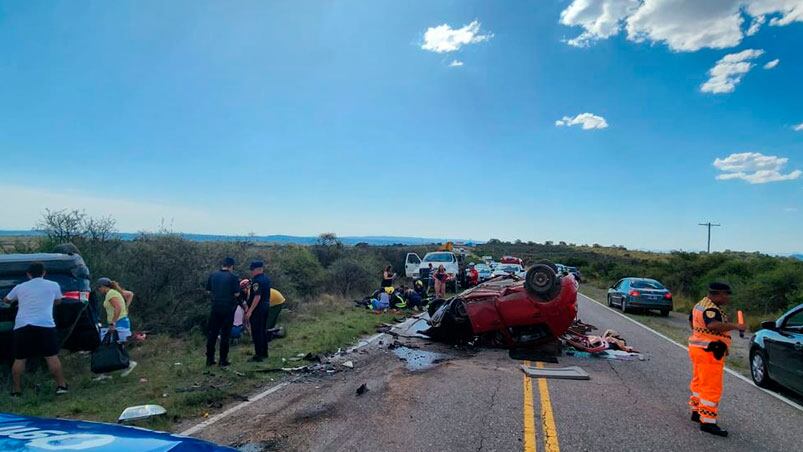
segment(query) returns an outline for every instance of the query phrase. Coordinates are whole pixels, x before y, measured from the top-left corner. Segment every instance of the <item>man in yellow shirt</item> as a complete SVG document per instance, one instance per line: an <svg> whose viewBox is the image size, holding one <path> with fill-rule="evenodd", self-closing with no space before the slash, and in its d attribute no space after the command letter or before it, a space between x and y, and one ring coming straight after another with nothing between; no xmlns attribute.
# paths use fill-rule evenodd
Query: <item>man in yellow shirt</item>
<svg viewBox="0 0 803 452"><path fill-rule="evenodd" d="M271 331L276 327L277 320L285 302L285 297L277 290L271 287L270 291L269 310L267 322L267 329L269 332L268 339L271 340L274 335Z"/></svg>

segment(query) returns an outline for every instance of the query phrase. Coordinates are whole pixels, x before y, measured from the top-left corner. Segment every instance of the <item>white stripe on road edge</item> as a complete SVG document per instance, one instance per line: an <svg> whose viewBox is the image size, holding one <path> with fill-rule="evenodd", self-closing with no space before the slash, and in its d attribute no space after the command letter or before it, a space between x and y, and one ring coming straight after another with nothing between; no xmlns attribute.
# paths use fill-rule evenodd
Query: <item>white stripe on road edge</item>
<svg viewBox="0 0 803 452"><path fill-rule="evenodd" d="M609 307L598 301L578 292L579 295L597 304L613 313L647 330L681 348L684 350L688 351L688 348L659 332L623 314ZM750 386L776 398L797 409L803 412L803 406L781 395L763 388L756 386L750 379L726 366L725 371L749 384Z"/></svg>
<svg viewBox="0 0 803 452"><path fill-rule="evenodd" d="M182 432L178 433L179 436L190 436L199 432L207 427L252 404L271 394L275 393L301 378L301 375L290 380L280 383L250 398L246 401L240 403ZM361 341L356 345L346 350L348 354L361 348L369 345L384 335L384 333L379 333L369 338Z"/></svg>

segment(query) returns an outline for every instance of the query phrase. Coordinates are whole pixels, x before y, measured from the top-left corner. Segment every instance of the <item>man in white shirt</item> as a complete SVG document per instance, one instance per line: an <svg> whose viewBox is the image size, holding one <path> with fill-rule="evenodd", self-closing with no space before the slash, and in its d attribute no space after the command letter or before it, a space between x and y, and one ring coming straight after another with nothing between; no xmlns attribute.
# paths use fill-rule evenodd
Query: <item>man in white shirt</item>
<svg viewBox="0 0 803 452"><path fill-rule="evenodd" d="M12 368L13 382L12 396L19 396L21 392L21 376L25 369L27 359L31 358L44 357L57 385L56 394L62 394L67 393L67 388L58 354L60 348L53 313L54 304L59 303L63 296L60 287L57 283L44 279L45 271L43 263L35 262L28 267L27 274L29 280L14 287L5 298L6 302L18 301L18 310L15 320L13 337L14 361Z"/></svg>

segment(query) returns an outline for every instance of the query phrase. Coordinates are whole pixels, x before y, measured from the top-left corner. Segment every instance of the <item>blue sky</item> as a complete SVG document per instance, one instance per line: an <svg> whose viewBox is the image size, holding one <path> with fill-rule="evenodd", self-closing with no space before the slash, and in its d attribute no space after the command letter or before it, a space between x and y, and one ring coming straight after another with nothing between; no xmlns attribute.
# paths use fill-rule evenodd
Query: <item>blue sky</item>
<svg viewBox="0 0 803 452"><path fill-rule="evenodd" d="M398 235L617 244L648 249L699 249L705 245L705 230L696 224L709 220L724 224L714 232L713 248L783 253L803 250L803 131L793 130L803 122L803 2L792 0L716 0L719 10L685 0L545 0L522 2L419 1L249 2L80 2L0 1L0 149L3 172L1 229L30 228L44 209L80 208L93 215L113 215L122 231L155 230L163 220L177 230L200 233L309 235L331 230L341 235ZM557 126L564 117L579 124ZM718 75L704 91L712 70Z"/></svg>

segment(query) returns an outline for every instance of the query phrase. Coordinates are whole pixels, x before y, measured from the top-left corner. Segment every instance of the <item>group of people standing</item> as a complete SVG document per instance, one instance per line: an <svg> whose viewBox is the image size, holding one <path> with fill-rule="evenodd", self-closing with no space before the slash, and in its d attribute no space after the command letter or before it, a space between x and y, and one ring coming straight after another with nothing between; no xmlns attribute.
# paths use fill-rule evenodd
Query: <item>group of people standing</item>
<svg viewBox="0 0 803 452"><path fill-rule="evenodd" d="M249 361L260 362L268 357L268 343L273 336L277 319L285 301L281 293L272 287L271 279L264 273L264 263L260 261L252 261L249 266L251 278L241 280L232 272L236 263L232 257L226 257L221 264L221 268L210 275L206 284L206 290L210 292L212 301L208 327L206 350L206 365L211 366L217 364L222 367L230 366L230 362L228 358L232 333L238 338L244 328L250 330L255 354ZM219 361L215 362L215 351L218 338L220 339L219 352Z"/></svg>
<svg viewBox="0 0 803 452"><path fill-rule="evenodd" d="M12 378L13 382L12 397L21 396L21 380L28 359L44 358L50 372L56 383L56 394L67 394L68 388L58 355L61 345L59 341L53 312L55 305L59 304L64 296L58 283L45 279L46 272L44 264L40 262L34 262L29 265L26 272L28 280L15 286L3 300L9 303L17 302L18 308L14 324ZM107 334L117 333L120 342L124 342L131 334L131 324L128 314L135 293L124 289L115 281L104 277L97 280L97 291L103 298L103 305L106 315L106 327L100 329L101 339ZM135 361L130 361L130 368L136 365Z"/></svg>

